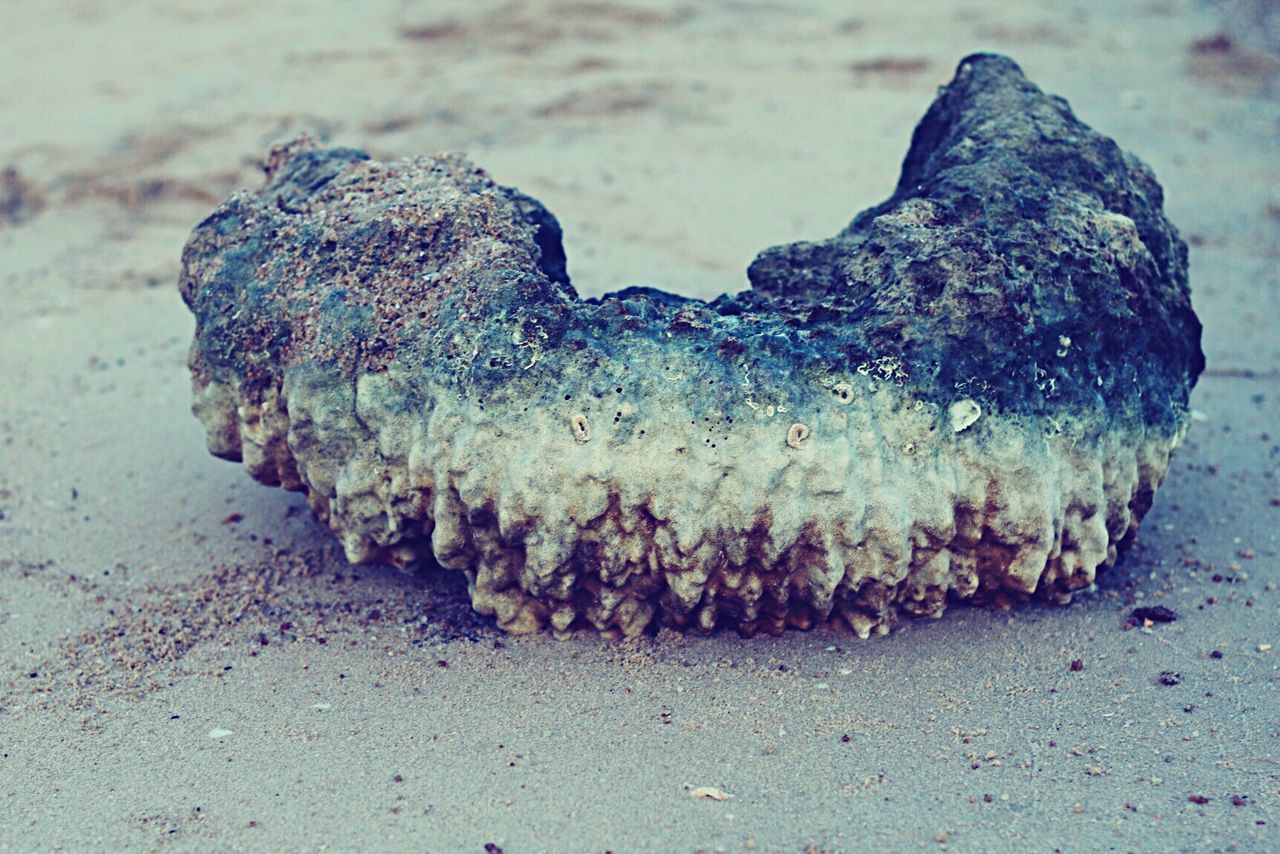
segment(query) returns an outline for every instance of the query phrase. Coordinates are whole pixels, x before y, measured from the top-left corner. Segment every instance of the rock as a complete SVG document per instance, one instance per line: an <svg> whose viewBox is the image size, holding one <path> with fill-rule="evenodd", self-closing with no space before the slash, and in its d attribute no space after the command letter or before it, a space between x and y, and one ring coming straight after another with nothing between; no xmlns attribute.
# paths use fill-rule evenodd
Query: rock
<svg viewBox="0 0 1280 854"><path fill-rule="evenodd" d="M1063 99L1043 94L1004 56L969 56L916 129L896 193L829 240L768 249L750 267L751 290L705 303L635 286L598 299L580 300L569 283L557 220L533 199L500 185L456 154L378 164L354 149L324 149L303 138L271 152L264 188L234 195L195 229L184 253L180 288L198 323L191 359L196 405L212 453L244 463L257 480L304 492L355 562L430 563L469 574L474 606L510 631L591 629L630 636L653 624L773 631L837 619L862 637L886 632L899 613L938 617L948 598L1069 598L1133 538L1189 422L1188 394L1204 363L1187 283L1185 246L1161 211L1161 190L1146 165L1076 119Z"/></svg>

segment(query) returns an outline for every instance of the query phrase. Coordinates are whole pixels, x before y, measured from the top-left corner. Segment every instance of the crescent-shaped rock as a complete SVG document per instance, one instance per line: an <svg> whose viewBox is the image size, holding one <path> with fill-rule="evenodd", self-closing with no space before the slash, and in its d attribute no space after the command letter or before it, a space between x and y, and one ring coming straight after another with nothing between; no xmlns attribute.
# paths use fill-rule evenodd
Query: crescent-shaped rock
<svg viewBox="0 0 1280 854"><path fill-rule="evenodd" d="M304 492L355 562L434 563L468 573L474 607L511 631L594 629L628 636L656 624L772 631L838 620L863 637L886 632L899 613L940 616L948 598L1071 597L1134 536L1188 423L1188 394L1204 364L1187 282L1186 247L1162 212L1162 193L1149 167L1076 119L1064 99L1044 94L1005 56L969 56L917 126L896 192L829 240L770 248L749 267L750 290L704 303L640 287L585 301L569 285L558 222L542 206L453 154L379 164L359 151L297 141L272 150L262 190L235 194L196 228L184 252L180 288L198 323L190 360L196 405L212 454L242 462L257 480Z"/></svg>

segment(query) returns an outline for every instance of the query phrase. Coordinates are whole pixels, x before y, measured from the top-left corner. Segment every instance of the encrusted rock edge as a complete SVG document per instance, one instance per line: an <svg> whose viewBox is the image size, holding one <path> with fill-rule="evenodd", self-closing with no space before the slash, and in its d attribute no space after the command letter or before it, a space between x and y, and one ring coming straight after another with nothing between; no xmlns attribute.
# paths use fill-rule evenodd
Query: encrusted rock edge
<svg viewBox="0 0 1280 854"><path fill-rule="evenodd" d="M760 449L706 487L705 499L721 501L719 526L708 527L686 508L654 507L649 449L595 456L593 465L530 470L520 460L547 458L469 402L442 393L427 417L409 415L394 375L364 379L355 389L305 370L287 376L282 389L254 402L231 386L213 383L201 391L196 407L220 456L239 456L260 482L305 491L311 507L338 534L351 562L410 566L424 557L468 574L473 606L510 632L591 628L608 635L636 635L655 623L703 629L729 625L748 635L837 621L861 637L886 633L901 614L939 618L950 598L990 601L1042 598L1064 603L1113 563L1149 508L1181 435L1050 435L1023 421L986 418L933 444L908 448L890 438L912 429L896 389L880 389L849 431L814 433L796 449L786 444L787 426L775 420L752 426ZM544 412L527 429L548 444L578 447L563 416ZM788 519L777 519L773 502L730 501L729 496L762 496L761 484L776 484L763 495L810 495ZM335 455L333 436L359 437ZM360 411L383 413L378 419L359 418Z"/></svg>

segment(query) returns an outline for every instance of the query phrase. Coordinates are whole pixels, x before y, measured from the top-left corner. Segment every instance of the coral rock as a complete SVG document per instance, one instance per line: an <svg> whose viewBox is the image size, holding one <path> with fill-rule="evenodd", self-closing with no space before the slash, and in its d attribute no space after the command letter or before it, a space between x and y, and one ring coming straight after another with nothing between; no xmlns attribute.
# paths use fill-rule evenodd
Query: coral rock
<svg viewBox="0 0 1280 854"><path fill-rule="evenodd" d="M1079 121L1062 99L1043 94L1004 56L967 57L916 129L896 192L830 240L767 249L749 268L750 290L704 303L640 287L585 301L569 285L557 220L540 205L453 154L380 164L355 149L324 149L303 138L272 151L263 189L234 195L196 228L184 252L181 290L198 323L191 359L197 412L214 455L242 461L257 480L304 492L355 562L426 563L467 573L474 606L507 629L636 633L656 624L772 631L833 620L863 636L886 631L900 613L938 617L948 598L1070 598L1133 537L1188 423L1188 394L1204 363L1187 283L1185 246L1162 213L1161 189L1146 165Z"/></svg>

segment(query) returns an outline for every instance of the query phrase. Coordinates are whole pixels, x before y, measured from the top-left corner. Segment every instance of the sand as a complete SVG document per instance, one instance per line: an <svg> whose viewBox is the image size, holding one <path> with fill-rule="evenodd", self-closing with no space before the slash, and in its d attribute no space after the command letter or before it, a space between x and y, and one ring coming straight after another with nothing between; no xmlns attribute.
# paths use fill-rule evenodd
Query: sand
<svg viewBox="0 0 1280 854"><path fill-rule="evenodd" d="M1280 39L1251 3L796 3L616 4L115 2L12 2L0 5L0 170L0 268L0 776L0 849L273 849L846 851L876 849L1272 849L1280 846L1280 322ZM1168 213L1187 239L1209 366L1193 398L1197 419L1133 551L1072 607L954 608L939 622L909 622L874 643L827 631L752 638L666 634L633 642L505 636L470 611L458 579L351 566L299 498L254 484L239 467L210 458L190 409L185 357L193 324L175 289L179 250L193 224L230 190L258 182L258 160L271 142L303 129L387 157L464 148L499 180L535 194L563 220L573 282L587 295L641 283L702 297L745 286L744 266L761 246L831 233L890 191L912 126L961 55L981 48L1010 52L1042 87L1067 96L1083 119L1148 160L1166 188ZM1172 610L1173 622L1133 619L1135 607Z"/></svg>

